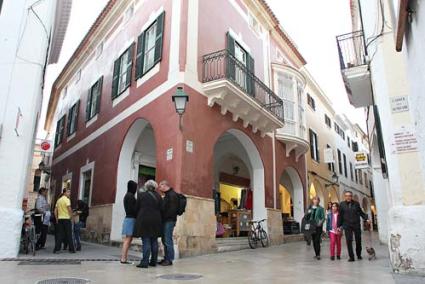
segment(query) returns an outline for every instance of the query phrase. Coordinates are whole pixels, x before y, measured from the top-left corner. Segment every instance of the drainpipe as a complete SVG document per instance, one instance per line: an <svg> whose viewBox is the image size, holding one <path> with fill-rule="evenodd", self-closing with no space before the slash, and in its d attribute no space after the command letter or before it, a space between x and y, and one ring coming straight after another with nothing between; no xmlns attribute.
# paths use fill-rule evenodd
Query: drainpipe
<svg viewBox="0 0 425 284"><path fill-rule="evenodd" d="M273 130L272 144L273 160L273 193L274 209L277 209L276 194L277 194L276 181L276 149L275 144L276 138L275 133L276 135L276 130Z"/></svg>

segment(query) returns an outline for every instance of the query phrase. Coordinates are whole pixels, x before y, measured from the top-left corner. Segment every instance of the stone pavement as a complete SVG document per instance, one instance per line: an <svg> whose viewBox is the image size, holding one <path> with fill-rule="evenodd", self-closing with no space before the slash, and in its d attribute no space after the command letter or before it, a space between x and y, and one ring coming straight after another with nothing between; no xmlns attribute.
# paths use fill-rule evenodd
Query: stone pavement
<svg viewBox="0 0 425 284"><path fill-rule="evenodd" d="M140 270L133 265L122 265L117 261L121 251L117 248L85 243L82 253L70 254L66 252L56 255L51 254L51 249L43 251L33 259L38 261L20 261L34 258L22 255L15 261L0 261L0 283L4 284L21 283L35 283L39 280L60 277L77 277L91 280L91 283L242 283L377 283L387 284L394 283L425 283L425 278L417 278L393 275L389 265L386 246L374 244L378 257L376 261L363 260L348 264L344 246L343 250L343 260L337 261L330 261L328 257L328 241L323 242L322 260L318 261L313 258L313 248L306 246L304 242L291 243L267 248L262 248L180 259L176 261L172 267L159 267ZM182 274L178 277L197 276L201 278L189 281L161 279L173 274ZM75 262L50 262L40 261L47 259L70 259ZM132 251L132 255L136 258L139 254Z"/></svg>

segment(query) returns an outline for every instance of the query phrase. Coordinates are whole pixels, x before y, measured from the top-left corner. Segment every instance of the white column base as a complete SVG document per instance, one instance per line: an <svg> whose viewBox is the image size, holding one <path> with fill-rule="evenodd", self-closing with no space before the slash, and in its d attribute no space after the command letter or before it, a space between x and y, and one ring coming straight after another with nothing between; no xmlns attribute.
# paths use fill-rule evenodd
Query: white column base
<svg viewBox="0 0 425 284"><path fill-rule="evenodd" d="M4 208L0 208L0 258L6 258L15 257L18 255L22 225L23 215L23 211L19 209Z"/></svg>
<svg viewBox="0 0 425 284"><path fill-rule="evenodd" d="M391 264L394 271L400 273L407 273L412 274L425 275L425 205L418 205L414 206L399 206L391 208L389 212L389 247Z"/></svg>

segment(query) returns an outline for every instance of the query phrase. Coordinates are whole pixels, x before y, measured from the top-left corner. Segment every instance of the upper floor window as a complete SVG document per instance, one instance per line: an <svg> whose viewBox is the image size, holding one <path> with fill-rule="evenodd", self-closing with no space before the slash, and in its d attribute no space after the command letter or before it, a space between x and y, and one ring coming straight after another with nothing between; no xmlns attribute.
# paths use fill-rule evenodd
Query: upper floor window
<svg viewBox="0 0 425 284"><path fill-rule="evenodd" d="M254 31L255 32L259 35L261 32L261 27L259 23L255 17L250 13L248 14L249 20L249 24L250 26Z"/></svg>
<svg viewBox="0 0 425 284"><path fill-rule="evenodd" d="M362 186L363 184L362 171L360 170L358 170L358 174L359 182Z"/></svg>
<svg viewBox="0 0 425 284"><path fill-rule="evenodd" d="M364 174L364 184L367 189L368 187L368 177L366 171Z"/></svg>
<svg viewBox="0 0 425 284"><path fill-rule="evenodd" d="M347 136L347 144L350 149L351 143L350 138L351 137Z"/></svg>
<svg viewBox="0 0 425 284"><path fill-rule="evenodd" d="M343 174L342 158L342 155L340 150L338 149L337 148L337 153L338 163L339 173L342 174Z"/></svg>
<svg viewBox="0 0 425 284"><path fill-rule="evenodd" d="M343 140L345 140L345 133L341 127L336 123L334 121L334 126L336 133L338 133Z"/></svg>
<svg viewBox="0 0 425 284"><path fill-rule="evenodd" d="M353 152L358 152L358 143L353 141L352 144L352 148Z"/></svg>
<svg viewBox="0 0 425 284"><path fill-rule="evenodd" d="M353 165L350 161L350 176L352 181L354 181L353 166Z"/></svg>
<svg viewBox="0 0 425 284"><path fill-rule="evenodd" d="M343 154L344 169L344 173L345 177L348 177L347 166L347 159L345 154Z"/></svg>
<svg viewBox="0 0 425 284"><path fill-rule="evenodd" d="M112 99L114 99L121 95L130 85L131 81L132 60L133 50L134 45L132 44L114 63L114 67L112 87Z"/></svg>
<svg viewBox="0 0 425 284"><path fill-rule="evenodd" d="M309 129L310 143L310 150L311 158L316 161L319 162L319 150L318 139L317 135L313 130Z"/></svg>
<svg viewBox="0 0 425 284"><path fill-rule="evenodd" d="M331 127L331 121L330 117L325 114L325 123L330 129Z"/></svg>
<svg viewBox="0 0 425 284"><path fill-rule="evenodd" d="M55 147L61 144L63 140L65 125L65 121L66 117L64 114L59 120L57 123L56 128L55 141L54 146L55 144Z"/></svg>
<svg viewBox="0 0 425 284"><path fill-rule="evenodd" d="M88 121L94 117L95 115L99 113L100 109L100 105L102 89L103 81L103 76L90 88L89 93L87 98L86 109L86 121Z"/></svg>
<svg viewBox="0 0 425 284"><path fill-rule="evenodd" d="M67 131L67 135L69 136L76 132L77 128L78 116L79 111L79 107L80 101L77 101L70 109L68 115Z"/></svg>
<svg viewBox="0 0 425 284"><path fill-rule="evenodd" d="M290 75L282 73L279 73L278 80L278 93L281 98L285 100L294 101L294 96L293 92L294 88L293 77Z"/></svg>
<svg viewBox="0 0 425 284"><path fill-rule="evenodd" d="M162 55L163 35L164 19L165 11L158 16L158 17L138 38L137 52L136 61L136 79L140 78L150 70L161 60Z"/></svg>
<svg viewBox="0 0 425 284"><path fill-rule="evenodd" d="M328 163L328 170L332 172L335 172L334 165L333 161L332 163ZM331 146L327 144L327 148L330 149L331 147Z"/></svg>
<svg viewBox="0 0 425 284"><path fill-rule="evenodd" d="M309 95L311 94L307 94L307 102L310 107L314 110L316 110L315 105L315 100Z"/></svg>

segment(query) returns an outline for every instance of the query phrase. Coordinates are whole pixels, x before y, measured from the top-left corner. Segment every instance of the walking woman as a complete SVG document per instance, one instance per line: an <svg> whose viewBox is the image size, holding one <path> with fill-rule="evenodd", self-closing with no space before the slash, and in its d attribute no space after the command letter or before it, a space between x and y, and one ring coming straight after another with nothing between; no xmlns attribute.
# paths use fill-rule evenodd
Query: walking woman
<svg viewBox="0 0 425 284"><path fill-rule="evenodd" d="M339 227L338 229L339 215L339 204L337 203L333 203L332 206L332 212L328 213L327 216L327 223L326 228L330 238L330 258L333 262L335 259L335 246L337 249L337 259L340 260L341 252L341 243L342 231Z"/></svg>
<svg viewBox="0 0 425 284"><path fill-rule="evenodd" d="M123 200L126 216L124 219L122 228L123 244L121 256L121 264L131 264L128 261L128 251L132 241L137 211L136 208L136 200L135 196L137 189L137 183L131 180L127 184L127 192Z"/></svg>
<svg viewBox="0 0 425 284"><path fill-rule="evenodd" d="M141 237L142 241L143 253L141 263L136 267L143 268L148 268L148 266L156 266L158 258L158 239L161 235L162 223L161 217L162 201L161 196L156 191L158 186L156 182L152 180L148 180L144 186L145 191L138 194L137 207L137 215L134 236L137 237Z"/></svg>
<svg viewBox="0 0 425 284"><path fill-rule="evenodd" d="M317 196L312 199L313 204L309 210L308 213L310 218L308 219L314 223L316 227L312 234L312 238L315 254L316 259L320 261L321 239L323 229L323 225L325 218L325 213L324 208L319 205L321 199Z"/></svg>

